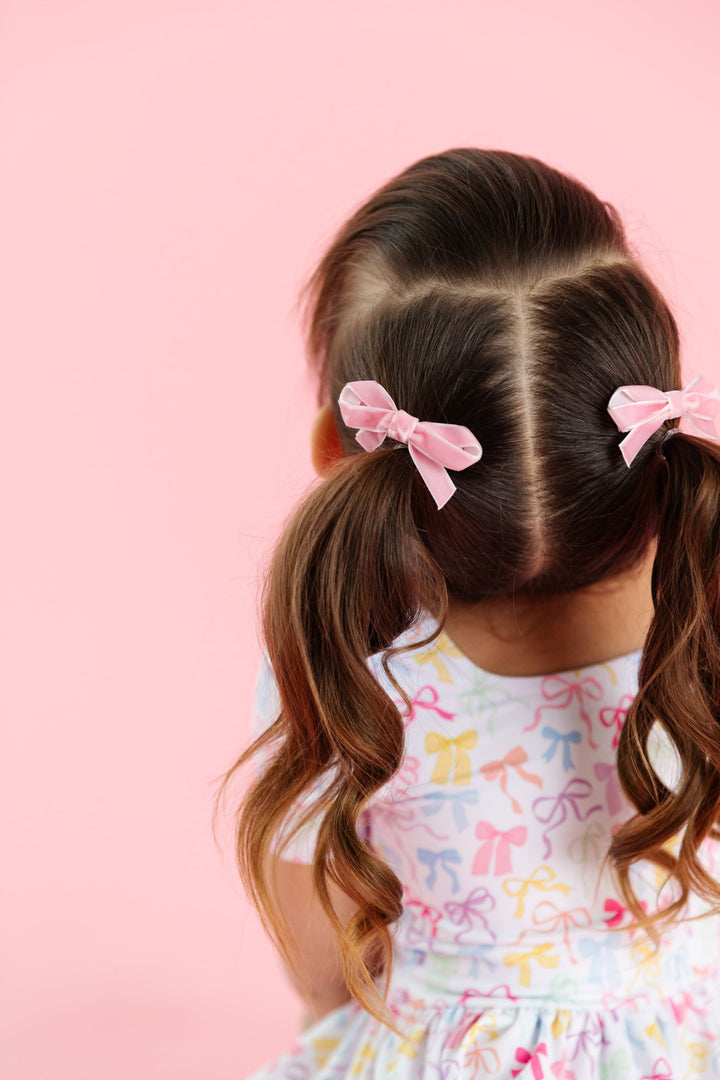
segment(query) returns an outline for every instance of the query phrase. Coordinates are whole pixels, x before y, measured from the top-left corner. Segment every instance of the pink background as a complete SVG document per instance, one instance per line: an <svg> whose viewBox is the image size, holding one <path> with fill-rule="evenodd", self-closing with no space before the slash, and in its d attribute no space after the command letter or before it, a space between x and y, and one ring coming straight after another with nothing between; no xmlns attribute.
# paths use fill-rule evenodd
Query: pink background
<svg viewBox="0 0 720 1080"><path fill-rule="evenodd" d="M259 653L255 607L257 572L282 520L313 479L307 439L315 407L294 306L298 288L340 222L380 184L422 155L472 144L530 153L578 176L621 210L630 233L673 303L683 332L686 375L720 376L720 218L717 189L720 19L714 2L523 0L492 5L475 0L290 1L257 6L216 0L6 0L0 9L0 99L3 377L0 425L2 489L2 797L3 859L0 1072L14 1080L228 1080L244 1076L291 1044L303 1011L241 890L226 829L221 855L209 832L214 782L250 739L249 704Z"/></svg>

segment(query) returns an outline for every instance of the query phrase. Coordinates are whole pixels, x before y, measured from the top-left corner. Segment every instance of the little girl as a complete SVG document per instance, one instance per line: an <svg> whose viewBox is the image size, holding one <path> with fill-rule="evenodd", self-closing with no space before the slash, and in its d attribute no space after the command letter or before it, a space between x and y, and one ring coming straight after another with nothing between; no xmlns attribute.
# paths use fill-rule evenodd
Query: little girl
<svg viewBox="0 0 720 1080"><path fill-rule="evenodd" d="M638 1080L720 1077L720 576L720 452L714 420L719 391L702 376L682 382L677 321L626 239L618 212L578 181L529 156L462 147L424 158L381 187L342 227L308 283L309 353L319 385L312 458L322 478L288 520L264 580L262 629L266 648L255 699L256 738L224 777L255 755L260 766L237 814L237 857L242 879L308 1008L306 1027L293 1043L279 1034L276 1055L252 1080L367 1078Z"/></svg>

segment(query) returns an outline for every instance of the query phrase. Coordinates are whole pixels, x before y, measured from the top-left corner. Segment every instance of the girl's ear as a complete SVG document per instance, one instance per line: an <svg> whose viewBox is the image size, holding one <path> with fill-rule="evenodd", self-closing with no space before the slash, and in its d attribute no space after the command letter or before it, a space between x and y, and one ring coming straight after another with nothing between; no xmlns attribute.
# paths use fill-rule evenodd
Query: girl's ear
<svg viewBox="0 0 720 1080"><path fill-rule="evenodd" d="M311 436L311 457L312 463L317 473L323 477L332 463L343 456L343 451L335 424L331 408L327 403L319 409L312 427Z"/></svg>

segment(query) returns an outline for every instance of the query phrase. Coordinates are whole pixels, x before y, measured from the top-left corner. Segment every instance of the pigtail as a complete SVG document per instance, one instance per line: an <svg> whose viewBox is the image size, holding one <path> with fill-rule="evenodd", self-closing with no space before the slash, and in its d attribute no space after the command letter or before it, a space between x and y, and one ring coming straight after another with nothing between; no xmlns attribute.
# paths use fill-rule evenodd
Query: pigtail
<svg viewBox="0 0 720 1080"><path fill-rule="evenodd" d="M613 861L627 905L658 946L660 930L679 917L692 891L716 907L720 904L720 885L703 866L697 852L706 837L719 839L720 791L720 447L708 441L673 430L662 442L662 451L648 460L660 512L652 588L655 610L639 668L639 691L627 715L619 738L617 766L620 782L639 812L614 835L608 854ZM629 880L630 865L645 857L664 870L679 889L679 895L654 915L645 917ZM648 736L657 721L676 749L681 773L672 791L659 776L648 759ZM668 846L683 833L677 855Z"/></svg>
<svg viewBox="0 0 720 1080"><path fill-rule="evenodd" d="M325 479L294 512L277 543L263 587L263 633L281 704L281 715L244 753L234 767L270 742L278 743L273 757L247 793L237 822L237 855L242 879L268 933L292 969L299 975L288 928L280 910L272 901L265 863L271 839L300 795L327 773L331 782L289 835L293 836L309 817L324 811L314 856L314 883L341 945L344 976L350 991L366 1010L400 1034L384 1007L388 990L381 999L373 978L392 965L392 941L388 927L402 915L402 884L394 872L357 833L356 821L367 800L399 769L404 749L403 717L367 664L367 658L383 651L382 667L409 711L410 700L389 669L390 658L404 647L392 643L427 611L443 614L448 600L444 580L419 538L410 507L416 472L410 458L383 447L370 454L361 451L336 462ZM328 876L361 908L344 927L335 913L326 885Z"/></svg>

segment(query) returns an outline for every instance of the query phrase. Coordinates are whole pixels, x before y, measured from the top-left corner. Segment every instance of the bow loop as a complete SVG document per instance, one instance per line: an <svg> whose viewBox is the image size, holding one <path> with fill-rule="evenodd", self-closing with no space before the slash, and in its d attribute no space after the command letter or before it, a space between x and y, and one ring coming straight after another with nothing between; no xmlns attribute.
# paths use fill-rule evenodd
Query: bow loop
<svg viewBox="0 0 720 1080"><path fill-rule="evenodd" d="M433 497L438 509L442 508L457 489L447 473L447 469L462 470L478 461L482 454L482 446L469 429L460 425L422 421L397 407L391 396L380 384L373 380L360 380L345 384L338 399L341 415L346 425L360 429L354 438L368 453L379 447L387 436L407 445L412 459Z"/></svg>

